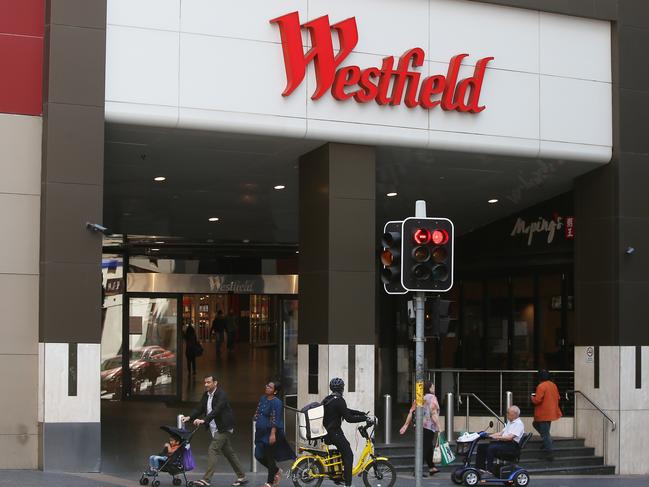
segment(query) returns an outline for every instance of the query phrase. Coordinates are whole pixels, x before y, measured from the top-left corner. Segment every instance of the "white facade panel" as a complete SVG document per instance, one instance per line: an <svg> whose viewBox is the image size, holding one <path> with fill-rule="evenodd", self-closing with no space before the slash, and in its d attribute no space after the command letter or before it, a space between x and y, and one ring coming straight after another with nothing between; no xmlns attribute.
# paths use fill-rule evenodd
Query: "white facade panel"
<svg viewBox="0 0 649 487"><path fill-rule="evenodd" d="M185 108L193 108L207 110L215 110L306 118L305 95L305 84L301 85L290 97L282 97L281 94L286 84L281 45L262 42L188 34L181 34L180 94L180 107Z"/></svg>
<svg viewBox="0 0 649 487"><path fill-rule="evenodd" d="M129 8L127 2L111 0L107 31L106 120L115 122L256 134L301 137L320 140L467 151L535 157L544 156L604 163L610 160L612 136L610 23L461 0L348 0L344 1L292 0L241 2L220 2L205 0L168 1L145 22L144 6ZM361 105L353 99L336 101L330 91L315 101L311 99L314 89L313 62L300 86L287 97L281 96L287 82L279 29L270 19L297 11L302 24L326 14L332 24L355 16L359 34L358 45L339 66L380 67L384 56L395 56L395 67L404 51L420 46L426 53L425 74L447 74L450 57L467 52L459 78L471 76L479 58L493 56L485 74L479 103L488 108L476 114L404 106L379 106L373 101ZM173 19L177 3L179 22L176 28ZM308 37L302 29L302 42Z"/></svg>
<svg viewBox="0 0 649 487"><path fill-rule="evenodd" d="M179 52L179 40L180 34L176 32L108 25L107 30L106 77L106 101L177 107L178 103Z"/></svg>
<svg viewBox="0 0 649 487"><path fill-rule="evenodd" d="M109 20L108 24L165 30L178 31L180 24L180 0L109 0L107 3L107 17Z"/></svg>
<svg viewBox="0 0 649 487"><path fill-rule="evenodd" d="M471 65L478 59L489 56L495 57L489 67L533 73L539 73L539 12L530 10L505 7L462 0L430 0L430 36L428 58L433 61L446 62L453 56L459 53L471 54L465 63Z"/></svg>
<svg viewBox="0 0 649 487"><path fill-rule="evenodd" d="M612 79L611 68L611 36L610 23L596 20L571 17L562 15L540 12L540 59L541 73L554 76L569 77L606 82L610 83Z"/></svg>
<svg viewBox="0 0 649 487"><path fill-rule="evenodd" d="M480 105L487 107L482 112L474 115L455 111L445 112L438 108L428 111L430 119L430 129L439 130L461 133L470 133L482 135L494 135L506 137L523 138L538 140L539 134L539 93L538 76L533 74L492 69L488 68L486 72L483 87L480 98ZM445 72L446 65L441 63L431 63L431 73ZM472 77L473 67L467 66L460 69L460 78Z"/></svg>
<svg viewBox="0 0 649 487"><path fill-rule="evenodd" d="M607 83L555 77L542 75L540 85L540 110L541 129L540 136L542 140L610 147L612 143L611 123L612 117L612 85Z"/></svg>
<svg viewBox="0 0 649 487"><path fill-rule="evenodd" d="M201 0L183 0L181 7L181 31L187 33L203 34L212 36L227 37L276 43L280 43L275 26L271 25L270 20L290 12L298 11L301 18L307 18L307 0L287 0L279 1L257 0L235 1Z"/></svg>

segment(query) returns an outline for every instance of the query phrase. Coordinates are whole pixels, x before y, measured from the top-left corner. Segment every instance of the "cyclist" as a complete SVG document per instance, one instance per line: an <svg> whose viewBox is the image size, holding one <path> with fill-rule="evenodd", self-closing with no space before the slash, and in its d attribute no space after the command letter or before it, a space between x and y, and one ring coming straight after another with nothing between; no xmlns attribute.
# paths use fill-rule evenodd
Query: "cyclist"
<svg viewBox="0 0 649 487"><path fill-rule="evenodd" d="M347 487L352 486L353 454L350 445L344 434L341 426L343 418L347 423L356 423L370 420L366 413L348 408L343 396L345 384L342 378L333 378L330 382L329 386L332 393L321 402L324 407L324 416L323 421L328 434L324 439L327 444L333 444L341 454L344 472L344 482Z"/></svg>

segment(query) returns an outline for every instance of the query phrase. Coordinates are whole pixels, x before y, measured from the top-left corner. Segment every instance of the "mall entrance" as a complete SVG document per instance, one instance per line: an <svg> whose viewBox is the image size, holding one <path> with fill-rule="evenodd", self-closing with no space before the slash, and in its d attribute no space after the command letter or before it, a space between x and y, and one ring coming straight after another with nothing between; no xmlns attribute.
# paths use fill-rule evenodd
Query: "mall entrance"
<svg viewBox="0 0 649 487"><path fill-rule="evenodd" d="M138 259L130 259L130 272L124 280L124 258L116 254L105 254L103 268L105 303L102 336L101 382L103 470L107 472L137 471L149 451L156 451L164 437L158 426L175 423L176 415L191 413L203 393L203 377L213 373L228 395L235 414L236 426L235 447L245 465L250 466L251 420L267 380L280 380L288 397L297 392L297 342L298 308L296 276L232 275L196 275L155 272L137 265ZM186 352L188 336L192 328L203 352L195 358L196 370L191 374ZM199 434L194 441L196 446L195 455L204 465L208 436ZM158 261L159 270L169 270L165 263ZM124 437L135 438L125 444Z"/></svg>

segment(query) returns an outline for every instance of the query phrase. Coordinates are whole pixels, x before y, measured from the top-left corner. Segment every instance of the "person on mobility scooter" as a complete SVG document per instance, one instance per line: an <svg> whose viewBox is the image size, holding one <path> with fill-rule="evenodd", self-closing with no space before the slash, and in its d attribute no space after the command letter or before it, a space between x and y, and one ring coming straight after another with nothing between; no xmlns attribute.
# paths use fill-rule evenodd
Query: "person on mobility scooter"
<svg viewBox="0 0 649 487"><path fill-rule="evenodd" d="M516 464L519 460L521 450L532 435L531 433L525 434L523 424L519 417L520 409L516 406L511 406L506 413L508 421L503 432L490 434L484 431L458 438L457 448L459 454L464 453L465 457L464 465L453 472L452 479L454 483L470 486L481 484L491 484L525 486L529 484L529 475L527 471ZM509 462L493 468L495 458ZM471 465L471 458L477 448L476 463L475 467ZM477 444L483 439L492 439L490 444Z"/></svg>

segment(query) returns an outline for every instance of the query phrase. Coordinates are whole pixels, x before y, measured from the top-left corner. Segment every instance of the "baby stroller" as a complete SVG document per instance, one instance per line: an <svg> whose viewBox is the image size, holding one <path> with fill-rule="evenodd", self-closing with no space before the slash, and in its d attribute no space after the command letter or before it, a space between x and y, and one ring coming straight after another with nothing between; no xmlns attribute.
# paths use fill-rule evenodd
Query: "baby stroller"
<svg viewBox="0 0 649 487"><path fill-rule="evenodd" d="M142 475L139 481L140 485L149 485L149 477L153 477L151 483L152 487L159 487L160 483L158 476L160 472L165 472L172 476L172 482L174 486L182 486L183 480L178 476L182 474L185 485L188 486L188 481L186 476L186 472L191 470L195 467L190 446L191 439L198 428L191 431L167 426L161 426L161 429L166 432L172 437L178 440L180 444L179 448L160 466L159 470L155 471L150 475L145 471Z"/></svg>

